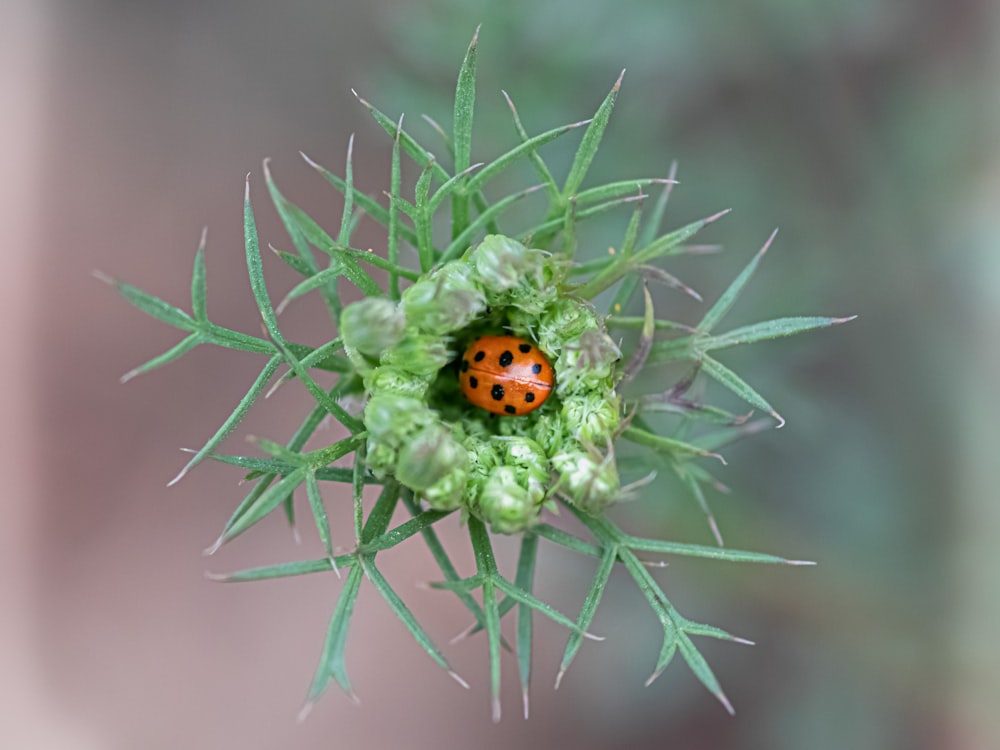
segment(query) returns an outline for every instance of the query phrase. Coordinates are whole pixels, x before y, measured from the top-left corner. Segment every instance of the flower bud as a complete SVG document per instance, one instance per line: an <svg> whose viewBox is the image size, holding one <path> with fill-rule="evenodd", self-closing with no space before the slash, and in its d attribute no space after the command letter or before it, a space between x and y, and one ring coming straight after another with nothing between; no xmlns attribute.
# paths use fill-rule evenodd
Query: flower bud
<svg viewBox="0 0 1000 750"><path fill-rule="evenodd" d="M586 302L570 297L560 297L547 308L538 322L538 342L540 346L560 349L568 342L579 337L586 330L600 330L601 326L594 312Z"/></svg>
<svg viewBox="0 0 1000 750"><path fill-rule="evenodd" d="M483 487L478 500L478 508L480 517L490 525L492 531L496 533L511 534L525 530L536 522L540 511L542 497L518 484L515 470L508 466L500 466L492 472Z"/></svg>
<svg viewBox="0 0 1000 750"><path fill-rule="evenodd" d="M467 458L466 449L455 440L447 428L438 423L427 426L409 440L400 448L395 475L402 484L416 491L422 491L436 484L453 471L464 468Z"/></svg>
<svg viewBox="0 0 1000 750"><path fill-rule="evenodd" d="M408 440L416 432L428 425L436 422L436 415L418 399L389 393L373 395L365 408L364 417L365 426L372 437L393 447L398 447Z"/></svg>
<svg viewBox="0 0 1000 750"><path fill-rule="evenodd" d="M470 477L470 486L475 490L484 484L494 469L501 464L503 458L492 440L473 435L466 435L462 441L468 453L468 469Z"/></svg>
<svg viewBox="0 0 1000 750"><path fill-rule="evenodd" d="M517 285L523 277L527 266L526 257L529 250L518 241L501 235L488 235L470 254L469 261L474 269L476 277L480 282L489 297L499 295Z"/></svg>
<svg viewBox="0 0 1000 750"><path fill-rule="evenodd" d="M381 358L381 364L394 366L416 375L427 376L434 375L453 358L453 353L448 349L447 342L440 337L410 332L394 347L385 351Z"/></svg>
<svg viewBox="0 0 1000 750"><path fill-rule="evenodd" d="M596 514L617 500L620 493L620 484L614 460L597 460L584 452L572 451L559 454L552 458L552 465L560 474L560 487L563 493L571 499L576 506L588 513Z"/></svg>
<svg viewBox="0 0 1000 750"><path fill-rule="evenodd" d="M381 366L364 373L364 388L370 393L377 393L392 394L422 399L425 395L434 377L425 375L415 375L400 368L389 366Z"/></svg>
<svg viewBox="0 0 1000 750"><path fill-rule="evenodd" d="M603 445L613 436L620 423L619 398L613 394L590 393L584 396L570 396L563 399L562 415L567 429L576 439L585 443Z"/></svg>
<svg viewBox="0 0 1000 750"><path fill-rule="evenodd" d="M472 270L468 265L460 262L450 262L427 277L420 280L404 291L401 301L407 320L421 331L436 335L443 335L465 327L479 317L486 308L486 296L474 280Z"/></svg>
<svg viewBox="0 0 1000 750"><path fill-rule="evenodd" d="M348 305L342 310L340 320L340 332L349 355L352 350L368 357L377 358L386 350L396 345L402 338L406 323L404 314L394 302L384 298L372 297Z"/></svg>
<svg viewBox="0 0 1000 750"><path fill-rule="evenodd" d="M518 283L511 288L503 298L504 303L536 318L551 304L559 298L561 281L552 265L548 262L551 256L543 251L535 249L526 249L521 264L521 275Z"/></svg>
<svg viewBox="0 0 1000 750"><path fill-rule="evenodd" d="M558 377L556 385L558 393L562 396L609 388L612 384L615 364L621 357L620 350L607 334L600 330L588 329L583 332L577 340L566 345L560 354L556 366Z"/></svg>
<svg viewBox="0 0 1000 750"><path fill-rule="evenodd" d="M376 477L383 478L393 473L397 459L397 451L393 447L370 436L367 441L366 462L368 467Z"/></svg>
<svg viewBox="0 0 1000 750"><path fill-rule="evenodd" d="M533 431L532 437L542 449L546 456L552 456L564 451L567 441L572 441L573 447L578 447L570 429L566 425L561 410L547 414L545 420L539 420Z"/></svg>
<svg viewBox="0 0 1000 750"><path fill-rule="evenodd" d="M548 460L540 445L533 440L521 437L511 437L496 440L502 445L505 464L519 469L525 480L532 479L544 484L548 476Z"/></svg>
<svg viewBox="0 0 1000 750"><path fill-rule="evenodd" d="M469 476L468 472L463 469L456 469L446 475L433 485L425 490L423 494L430 506L436 510L450 511L462 507Z"/></svg>

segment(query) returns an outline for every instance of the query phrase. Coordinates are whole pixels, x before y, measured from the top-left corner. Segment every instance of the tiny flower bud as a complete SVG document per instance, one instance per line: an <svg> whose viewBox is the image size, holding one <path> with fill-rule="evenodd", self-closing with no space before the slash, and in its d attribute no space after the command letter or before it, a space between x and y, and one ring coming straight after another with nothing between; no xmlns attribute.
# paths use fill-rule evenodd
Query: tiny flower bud
<svg viewBox="0 0 1000 750"><path fill-rule="evenodd" d="M453 358L453 353L449 350L447 341L437 336L408 332L405 336L397 345L383 353L381 359L381 364L394 366L416 375L434 375Z"/></svg>
<svg viewBox="0 0 1000 750"><path fill-rule="evenodd" d="M533 438L543 450L547 456L552 456L564 451L567 440L574 440L572 430L567 427L560 411L547 414L545 420L539 420L533 432Z"/></svg>
<svg viewBox="0 0 1000 750"><path fill-rule="evenodd" d="M469 260L473 267L478 278L489 296L491 292L496 296L510 289L520 282L526 269L526 260L527 248L516 240L500 235L488 235L471 253Z"/></svg>
<svg viewBox="0 0 1000 750"><path fill-rule="evenodd" d="M535 523L539 515L541 498L533 498L528 489L518 484L515 470L508 466L500 466L493 471L484 485L478 501L479 514L495 533L512 534L522 531Z"/></svg>
<svg viewBox="0 0 1000 750"><path fill-rule="evenodd" d="M493 470L501 464L501 456L495 445L495 441L467 434L463 441L467 451L469 460L468 467L471 485L474 489L481 486L487 479Z"/></svg>
<svg viewBox="0 0 1000 750"><path fill-rule="evenodd" d="M574 451L556 455L552 459L553 466L560 474L560 487L563 493L569 497L577 507L591 514L598 513L616 500L620 493L620 484L613 460L597 460L585 453Z"/></svg>
<svg viewBox="0 0 1000 750"><path fill-rule="evenodd" d="M385 298L372 297L350 304L343 309L340 320L340 332L347 350L354 350L368 357L377 358L384 351L396 345L403 336L406 321L403 313L395 303Z"/></svg>
<svg viewBox="0 0 1000 750"><path fill-rule="evenodd" d="M469 477L468 472L461 468L452 471L422 493L431 507L437 510L452 511L462 506Z"/></svg>
<svg viewBox="0 0 1000 750"><path fill-rule="evenodd" d="M526 249L521 264L521 276L518 283L510 289L504 297L504 302L512 307L537 318L547 307L558 299L562 279L557 277L556 271L548 261L551 256L543 251L532 249Z"/></svg>
<svg viewBox="0 0 1000 750"><path fill-rule="evenodd" d="M451 472L464 467L467 459L466 450L452 436L447 428L440 424L431 424L423 429L400 448L395 476L404 485L418 491L425 490L438 482Z"/></svg>
<svg viewBox="0 0 1000 750"><path fill-rule="evenodd" d="M573 394L584 394L591 391L611 387L615 364L620 358L621 352L607 334L600 330L588 329L583 332L577 340L567 344L560 354L556 367L559 374L557 381L557 389L560 395Z"/></svg>
<svg viewBox="0 0 1000 750"><path fill-rule="evenodd" d="M620 423L619 406L619 398L612 394L607 395L596 393L583 396L572 396L564 398L562 413L566 427L576 439L585 443L602 445L613 436Z"/></svg>
<svg viewBox="0 0 1000 750"><path fill-rule="evenodd" d="M365 426L371 436L394 447L398 447L408 440L412 434L427 425L436 422L436 415L418 399L386 393L373 395L365 409L364 416Z"/></svg>
<svg viewBox="0 0 1000 750"><path fill-rule="evenodd" d="M400 368L389 366L382 366L365 373L364 378L364 388L370 393L382 393L399 395L422 399L426 393L433 378L426 375L415 375Z"/></svg>
<svg viewBox="0 0 1000 750"><path fill-rule="evenodd" d="M417 281L402 294L402 305L409 323L425 333L442 335L466 326L475 320L486 309L486 298L481 288L475 283L471 269L465 263L453 262L445 265L427 277Z"/></svg>
<svg viewBox="0 0 1000 750"><path fill-rule="evenodd" d="M369 437L367 442L366 463L376 477L383 478L392 473L397 461L397 452L394 448L387 444L379 441L373 437Z"/></svg>
<svg viewBox="0 0 1000 750"><path fill-rule="evenodd" d="M510 437L501 440L504 451L504 457L506 465L518 467L524 475L526 481L529 477L543 483L548 478L548 460L540 445L533 440L521 437Z"/></svg>
<svg viewBox="0 0 1000 750"><path fill-rule="evenodd" d="M540 345L561 348L567 342L577 338L587 329L599 330L601 326L594 312L586 302L570 297L560 297L548 307L538 322L538 337Z"/></svg>

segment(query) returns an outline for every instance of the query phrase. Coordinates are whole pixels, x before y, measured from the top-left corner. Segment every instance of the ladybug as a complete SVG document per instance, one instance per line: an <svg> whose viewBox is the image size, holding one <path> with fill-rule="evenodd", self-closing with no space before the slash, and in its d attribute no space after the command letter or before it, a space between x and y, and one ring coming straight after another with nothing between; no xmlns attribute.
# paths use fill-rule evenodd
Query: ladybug
<svg viewBox="0 0 1000 750"><path fill-rule="evenodd" d="M463 394L473 404L495 414L503 416L515 416L527 414L542 405L550 395L554 382L554 372L546 356L531 341L513 336L483 336L472 342L463 355L460 365L459 383Z"/></svg>

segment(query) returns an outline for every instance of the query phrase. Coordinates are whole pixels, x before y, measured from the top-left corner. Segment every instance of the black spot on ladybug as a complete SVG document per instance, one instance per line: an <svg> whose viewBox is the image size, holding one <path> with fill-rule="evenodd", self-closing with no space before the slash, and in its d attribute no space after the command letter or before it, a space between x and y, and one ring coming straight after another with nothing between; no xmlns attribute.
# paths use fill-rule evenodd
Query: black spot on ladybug
<svg viewBox="0 0 1000 750"><path fill-rule="evenodd" d="M532 365L532 373L537 374L541 373L542 367L542 365L537 363Z"/></svg>
<svg viewBox="0 0 1000 750"><path fill-rule="evenodd" d="M500 384L494 384L491 390L491 395L493 399L499 401L503 399L505 394L503 386Z"/></svg>
<svg viewBox="0 0 1000 750"><path fill-rule="evenodd" d="M511 414L512 415L516 414L516 409L514 406L510 405L505 405L504 409L507 414Z"/></svg>
<svg viewBox="0 0 1000 750"><path fill-rule="evenodd" d="M464 359L463 358L461 367L461 371L464 372L468 371L469 367L469 363L468 360Z"/></svg>
<svg viewBox="0 0 1000 750"><path fill-rule="evenodd" d="M526 402L530 403L534 401L535 399L535 395L534 393L529 391L525 394L524 399Z"/></svg>
<svg viewBox="0 0 1000 750"><path fill-rule="evenodd" d="M485 357L485 351L480 351L475 354L474 359L477 363L478 362L482 361Z"/></svg>
<svg viewBox="0 0 1000 750"><path fill-rule="evenodd" d="M509 351L505 350L499 357L499 365L502 367L508 367L513 361L513 354Z"/></svg>
<svg viewBox="0 0 1000 750"><path fill-rule="evenodd" d="M475 389L478 387L478 379L474 376L470 376L469 380L469 384L470 388Z"/></svg>
<svg viewBox="0 0 1000 750"><path fill-rule="evenodd" d="M523 343L519 344L519 348L520 352L525 353L527 353L531 351L531 345Z"/></svg>

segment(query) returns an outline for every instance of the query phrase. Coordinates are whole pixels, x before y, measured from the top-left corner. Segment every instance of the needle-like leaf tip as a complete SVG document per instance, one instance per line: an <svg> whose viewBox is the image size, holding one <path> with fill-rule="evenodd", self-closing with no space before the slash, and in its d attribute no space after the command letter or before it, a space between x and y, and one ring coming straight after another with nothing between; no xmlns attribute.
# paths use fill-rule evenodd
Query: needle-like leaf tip
<svg viewBox="0 0 1000 750"><path fill-rule="evenodd" d="M732 705L725 694L720 690L716 695L717 699L719 700L730 715L735 715L735 711Z"/></svg>
<svg viewBox="0 0 1000 750"><path fill-rule="evenodd" d="M462 677L452 670L448 670L448 675L460 685L466 689L470 689L469 685Z"/></svg>
<svg viewBox="0 0 1000 750"><path fill-rule="evenodd" d="M305 721L315 705L311 700L303 705L299 712L297 716L297 722L301 723Z"/></svg>
<svg viewBox="0 0 1000 750"><path fill-rule="evenodd" d="M170 487L179 482L188 472L192 466L192 462L188 462L175 477L168 482L166 486Z"/></svg>
<svg viewBox="0 0 1000 750"><path fill-rule="evenodd" d="M714 516L709 516L708 520L710 528L718 546L720 547L724 547L724 541L715 519Z"/></svg>
<svg viewBox="0 0 1000 750"><path fill-rule="evenodd" d="M430 116L426 114L422 114L421 116L444 140L448 140L447 134L443 127L435 120Z"/></svg>
<svg viewBox="0 0 1000 750"><path fill-rule="evenodd" d="M203 551L203 555L208 556L214 555L223 544L225 540L225 535L223 534L210 546Z"/></svg>
<svg viewBox="0 0 1000 750"><path fill-rule="evenodd" d="M372 105L368 101L361 97L355 89L351 88L352 93L358 100L361 104L370 110L372 109Z"/></svg>
<svg viewBox="0 0 1000 750"><path fill-rule="evenodd" d="M311 159L308 155L301 151L299 151L300 156L304 159L308 165L318 170L323 168L318 163ZM351 144L353 146L353 134Z"/></svg>
<svg viewBox="0 0 1000 750"><path fill-rule="evenodd" d="M264 397L265 400L270 398L281 386L289 380L293 371L289 370L278 378L274 384L265 392Z"/></svg>
<svg viewBox="0 0 1000 750"><path fill-rule="evenodd" d="M474 623L454 636L449 640L449 645L455 644L463 640L469 636L478 624Z"/></svg>
<svg viewBox="0 0 1000 750"><path fill-rule="evenodd" d="M720 211L704 219L704 224L709 224L715 221L731 212L732 211L731 207Z"/></svg>
<svg viewBox="0 0 1000 750"><path fill-rule="evenodd" d="M762 247L758 252L758 256L761 256L766 253L776 236L778 232L778 228L776 227L766 241Z"/></svg>

